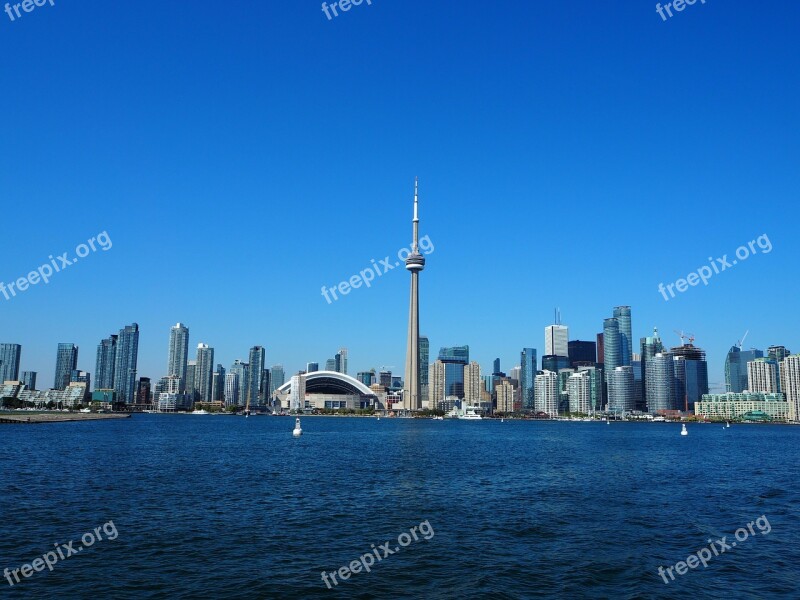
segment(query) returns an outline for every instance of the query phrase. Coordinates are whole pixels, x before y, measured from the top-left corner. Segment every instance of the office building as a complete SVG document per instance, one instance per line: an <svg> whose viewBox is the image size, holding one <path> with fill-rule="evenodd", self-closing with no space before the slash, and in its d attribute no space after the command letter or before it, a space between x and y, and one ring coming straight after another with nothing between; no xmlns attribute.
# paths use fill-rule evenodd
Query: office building
<svg viewBox="0 0 800 600"><path fill-rule="evenodd" d="M677 347L673 347L670 351L673 357L673 370L675 381L675 406L677 410L694 412L694 404L701 399L702 395L709 393L707 365L704 351L690 343Z"/></svg>
<svg viewBox="0 0 800 600"><path fill-rule="evenodd" d="M212 375L211 398L211 402L218 402L224 404L225 384L226 370L221 364L218 364Z"/></svg>
<svg viewBox="0 0 800 600"><path fill-rule="evenodd" d="M376 373L374 369L366 372L358 372L356 379L365 385L365 386L370 387L375 384L376 380ZM427 380L427 373L426 378Z"/></svg>
<svg viewBox="0 0 800 600"><path fill-rule="evenodd" d="M0 344L0 385L7 381L19 381L19 370L21 351L21 345L8 343Z"/></svg>
<svg viewBox="0 0 800 600"><path fill-rule="evenodd" d="M556 373L563 369L570 368L570 360L568 356L546 355L542 357L542 371L548 370Z"/></svg>
<svg viewBox="0 0 800 600"><path fill-rule="evenodd" d="M282 365L273 365L270 370L270 399L274 391L284 385L285 381L285 373L284 369Z"/></svg>
<svg viewBox="0 0 800 600"><path fill-rule="evenodd" d="M493 366L492 375L500 376L504 375L503 374L501 370L501 363L500 358L495 358L493 362Z"/></svg>
<svg viewBox="0 0 800 600"><path fill-rule="evenodd" d="M464 366L469 364L469 346L446 347L441 347L438 359L445 364L445 384L447 396L454 396L460 399L464 399Z"/></svg>
<svg viewBox="0 0 800 600"><path fill-rule="evenodd" d="M306 368L306 373L311 373L319 371L319 363L315 362L308 362Z"/></svg>
<svg viewBox="0 0 800 600"><path fill-rule="evenodd" d="M568 334L568 327L560 324L556 324L545 327L545 348L544 355L552 355L564 357L569 357Z"/></svg>
<svg viewBox="0 0 800 600"><path fill-rule="evenodd" d="M70 343L59 343L58 345L55 376L53 389L60 390L65 390L69 384L72 371L77 370L78 351L78 347Z"/></svg>
<svg viewBox="0 0 800 600"><path fill-rule="evenodd" d="M347 374L348 362L348 350L345 348L341 348L335 356L334 361L334 370L340 373Z"/></svg>
<svg viewBox="0 0 800 600"><path fill-rule="evenodd" d="M590 366L597 363L597 346L595 341L585 341L575 340L568 342L568 355L571 369L580 366Z"/></svg>

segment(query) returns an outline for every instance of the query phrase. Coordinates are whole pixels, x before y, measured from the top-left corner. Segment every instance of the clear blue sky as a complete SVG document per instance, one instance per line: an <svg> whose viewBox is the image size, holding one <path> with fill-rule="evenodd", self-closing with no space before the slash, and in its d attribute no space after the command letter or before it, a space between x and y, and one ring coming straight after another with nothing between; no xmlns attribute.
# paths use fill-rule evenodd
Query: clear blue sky
<svg viewBox="0 0 800 600"><path fill-rule="evenodd" d="M104 230L114 244L0 305L0 341L23 344L22 369L39 371L42 384L51 386L57 342L80 345L80 368L94 372L97 341L133 321L140 323L140 376L164 376L169 329L178 320L190 325L191 346L212 344L225 367L257 343L266 347L268 364L283 363L288 373L349 347L350 372L388 364L403 372L410 277L398 269L328 306L321 294L322 285L333 286L409 243L413 178L420 177L422 227L436 246L421 277L421 328L435 352L442 345L468 344L486 372L496 356L507 370L517 363L523 345L543 350L543 332L558 305L573 339L593 339L614 305L631 304L635 339L659 326L669 344L679 343L674 328L692 332L709 354L712 383L723 381L724 352L749 329L746 346L781 344L800 352L797 263L798 249L800 5L790 0L769 2L707 0L661 21L652 2L580 2L372 0L328 22L317 0L198 2L57 0L13 21L0 12L0 116L0 192L4 234L0 240L0 281L10 282ZM753 239L767 233L774 251L756 255L667 302L656 290Z"/></svg>

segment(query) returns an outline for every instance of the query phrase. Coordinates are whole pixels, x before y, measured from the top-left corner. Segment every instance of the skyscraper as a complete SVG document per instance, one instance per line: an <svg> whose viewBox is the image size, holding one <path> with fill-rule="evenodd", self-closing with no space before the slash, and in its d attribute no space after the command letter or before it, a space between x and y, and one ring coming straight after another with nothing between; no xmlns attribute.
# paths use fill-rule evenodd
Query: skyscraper
<svg viewBox="0 0 800 600"><path fill-rule="evenodd" d="M545 371L535 377L535 391L536 411L545 413L551 417L557 416L558 412L559 399L558 378L558 374L550 371Z"/></svg>
<svg viewBox="0 0 800 600"><path fill-rule="evenodd" d="M673 357L673 369L675 388L675 408L684 411L693 411L695 403L701 400L703 395L709 393L707 366L705 352L691 343L677 347L673 347L670 351Z"/></svg>
<svg viewBox="0 0 800 600"><path fill-rule="evenodd" d="M645 393L648 411L654 414L660 411L672 410L676 409L674 386L674 371L672 354L660 352L647 361L645 385Z"/></svg>
<svg viewBox="0 0 800 600"><path fill-rule="evenodd" d="M623 366L621 353L622 349L621 335L618 318L604 318L603 344L604 354L604 364L607 382L610 381L611 376L617 366Z"/></svg>
<svg viewBox="0 0 800 600"><path fill-rule="evenodd" d="M260 346L255 346L250 349L249 358L249 372L248 383L246 393L245 404L252 407L260 404L261 392L261 384L262 374L265 364L265 349Z"/></svg>
<svg viewBox="0 0 800 600"><path fill-rule="evenodd" d="M446 396L454 396L461 399L464 399L464 371L463 367L470 362L469 355L469 346L459 346L455 347L441 347L438 358L445 366L445 392Z"/></svg>
<svg viewBox="0 0 800 600"><path fill-rule="evenodd" d="M188 362L189 342L189 329L181 323L177 323L170 331L167 376L175 375L181 378L181 391L185 391L186 375L186 371Z"/></svg>
<svg viewBox="0 0 800 600"><path fill-rule="evenodd" d="M609 405L608 410L617 413L626 413L635 409L634 385L634 376L632 366L617 366L610 375L608 382Z"/></svg>
<svg viewBox="0 0 800 600"><path fill-rule="evenodd" d="M568 327L560 324L556 324L545 327L545 355L549 355L569 357L568 334Z"/></svg>
<svg viewBox="0 0 800 600"><path fill-rule="evenodd" d="M504 413L511 413L515 411L515 391L513 386L508 379L504 378L495 386L495 388L497 399L497 412Z"/></svg>
<svg viewBox="0 0 800 600"><path fill-rule="evenodd" d="M19 369L21 350L21 345L17 344L4 343L0 345L0 386L6 381L19 381Z"/></svg>
<svg viewBox="0 0 800 600"><path fill-rule="evenodd" d="M789 421L796 422L800 421L800 354L796 354L785 357L781 364L780 372L781 378L781 386L784 394L789 405L788 416Z"/></svg>
<svg viewBox="0 0 800 600"><path fill-rule="evenodd" d="M283 365L273 365L270 370L270 398L275 390L284 385L285 381L285 373Z"/></svg>
<svg viewBox="0 0 800 600"><path fill-rule="evenodd" d="M747 363L748 385L748 391L751 393L779 393L778 364L775 359L769 358L761 357Z"/></svg>
<svg viewBox="0 0 800 600"><path fill-rule="evenodd" d="M480 367L479 363L473 361L464 367L464 400L467 405L479 405L481 398L481 391L482 385Z"/></svg>
<svg viewBox="0 0 800 600"><path fill-rule="evenodd" d="M420 272L424 269L426 261L419 251L418 183L415 179L414 213L413 222L413 238L411 252L406 259L406 268L411 274L411 282L407 350L403 396L403 407L409 410L420 410L421 404L419 369L420 371L419 334L419 293L418 284Z"/></svg>
<svg viewBox="0 0 800 600"><path fill-rule="evenodd" d="M195 385L197 360L189 360L187 364L186 379L186 395L189 406L199 399L195 393L196 387ZM180 379L178 378L178 383L177 388L179 391L180 385ZM172 383L174 389L174 380ZM177 391L173 393L179 393Z"/></svg>
<svg viewBox="0 0 800 600"><path fill-rule="evenodd" d="M535 385L535 379L537 372L537 350L533 348L523 348L520 357L521 372L520 373L520 392L522 405L524 409L531 410L535 408L535 399L534 395Z"/></svg>
<svg viewBox="0 0 800 600"><path fill-rule="evenodd" d="M598 366L579 366L577 368L577 372L586 372L589 378L590 402L590 408L591 412L602 410L604 377L602 368Z"/></svg>
<svg viewBox="0 0 800 600"><path fill-rule="evenodd" d="M748 388L748 381L747 364L755 359L763 357L763 351L754 349L746 350L742 350L740 346L736 345L731 347L726 357L725 366L725 383L727 392L742 393Z"/></svg>
<svg viewBox="0 0 800 600"><path fill-rule="evenodd" d="M327 371L331 371L335 372L337 370L336 367L336 360L334 359L327 359L326 361L326 365L325 370Z"/></svg>
<svg viewBox="0 0 800 600"><path fill-rule="evenodd" d="M213 371L214 369L214 349L206 344L200 343L197 347L195 376L194 379L194 391L200 402L211 402L212 398Z"/></svg>
<svg viewBox="0 0 800 600"><path fill-rule="evenodd" d="M95 390L106 389L114 389L116 355L118 335L110 335L109 338L101 340L97 348L95 379Z"/></svg>
<svg viewBox="0 0 800 600"><path fill-rule="evenodd" d="M620 364L624 366L631 365L633 349L632 327L631 318L631 306L618 306L613 309L613 317L617 319L619 325L620 341Z"/></svg>
<svg viewBox="0 0 800 600"><path fill-rule="evenodd" d="M492 375L496 375L498 376L502 375L500 358L495 358L493 362L493 366Z"/></svg>
<svg viewBox="0 0 800 600"><path fill-rule="evenodd" d="M21 380L28 390L36 390L36 386L37 372L31 371L23 371L21 374Z"/></svg>
<svg viewBox="0 0 800 600"><path fill-rule="evenodd" d="M595 341L585 341L576 340L568 342L568 356L570 360L570 367L575 368L580 365L584 365L589 366L597 363L597 349Z"/></svg>
<svg viewBox="0 0 800 600"><path fill-rule="evenodd" d="M212 375L211 398L211 402L224 402L224 401L226 370L221 364L218 364Z"/></svg>
<svg viewBox="0 0 800 600"><path fill-rule="evenodd" d="M556 373L563 369L570 368L570 360L568 356L548 355L542 356L542 370L548 370Z"/></svg>
<svg viewBox="0 0 800 600"><path fill-rule="evenodd" d="M335 371L343 374L347 374L348 360L348 353L347 348L341 348L335 356L334 361L334 367Z"/></svg>
<svg viewBox="0 0 800 600"><path fill-rule="evenodd" d="M54 384L53 389L62 390L66 389L70 381L72 371L77 369L78 351L78 347L70 343L59 343L58 346Z"/></svg>
<svg viewBox="0 0 800 600"><path fill-rule="evenodd" d="M419 355L420 389L420 393L423 398L427 397L427 387L429 383L429 339L425 336L420 336L419 341Z"/></svg>
<svg viewBox="0 0 800 600"><path fill-rule="evenodd" d="M319 363L315 362L308 362L306 368L306 373L311 373L319 371Z"/></svg>
<svg viewBox="0 0 800 600"><path fill-rule="evenodd" d="M239 397L239 392L240 372L236 372L229 370L225 376L225 388L224 395L226 407L233 406L240 406Z"/></svg>
<svg viewBox="0 0 800 600"><path fill-rule="evenodd" d="M430 410L436 410L440 409L440 403L444 403L446 395L445 390L445 379L446 381L445 365L442 361L438 360L430 364L429 369L429 406Z"/></svg>
<svg viewBox="0 0 800 600"><path fill-rule="evenodd" d="M118 336L115 360L114 377L114 388L117 393L118 402L130 404L135 402L137 368L138 362L138 349L139 331L138 324L134 323L121 329Z"/></svg>
<svg viewBox="0 0 800 600"><path fill-rule="evenodd" d="M591 402L592 398L591 391L591 379L589 371L583 370L571 374L568 380L569 409L570 413L578 413L589 414L592 410Z"/></svg>

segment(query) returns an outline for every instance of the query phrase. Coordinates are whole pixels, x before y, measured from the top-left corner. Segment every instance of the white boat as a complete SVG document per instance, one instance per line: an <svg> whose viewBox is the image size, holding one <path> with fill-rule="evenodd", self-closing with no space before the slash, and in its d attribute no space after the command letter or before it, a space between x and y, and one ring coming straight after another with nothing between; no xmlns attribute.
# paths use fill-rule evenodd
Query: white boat
<svg viewBox="0 0 800 600"><path fill-rule="evenodd" d="M91 411L92 410L88 408L84 408L79 411L82 413L90 413Z"/></svg>
<svg viewBox="0 0 800 600"><path fill-rule="evenodd" d="M295 427L293 431L293 436L296 437L300 437L302 434L302 432L300 420L299 416L296 420L296 422Z"/></svg>
<svg viewBox="0 0 800 600"><path fill-rule="evenodd" d="M210 414L209 412L203 409L199 410L195 410L191 413L189 414L198 415L206 415Z"/></svg>
<svg viewBox="0 0 800 600"><path fill-rule="evenodd" d="M688 432L685 424L682 424L681 436L687 436L688 434Z"/></svg>
<svg viewBox="0 0 800 600"><path fill-rule="evenodd" d="M726 422L726 428L730 428L730 423L728 422Z"/></svg>
<svg viewBox="0 0 800 600"><path fill-rule="evenodd" d="M482 420L483 418L479 412L477 407L473 406L466 406L464 414L458 416L458 419L467 420Z"/></svg>

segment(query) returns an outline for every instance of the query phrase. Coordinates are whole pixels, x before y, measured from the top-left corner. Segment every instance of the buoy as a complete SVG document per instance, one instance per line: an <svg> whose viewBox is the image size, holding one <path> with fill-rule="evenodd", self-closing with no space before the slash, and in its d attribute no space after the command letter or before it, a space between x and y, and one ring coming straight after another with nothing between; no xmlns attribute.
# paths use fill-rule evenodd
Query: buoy
<svg viewBox="0 0 800 600"><path fill-rule="evenodd" d="M302 431L300 422L300 418L297 418L296 421L295 427L293 431L293 436L295 437L299 437L302 435Z"/></svg>

